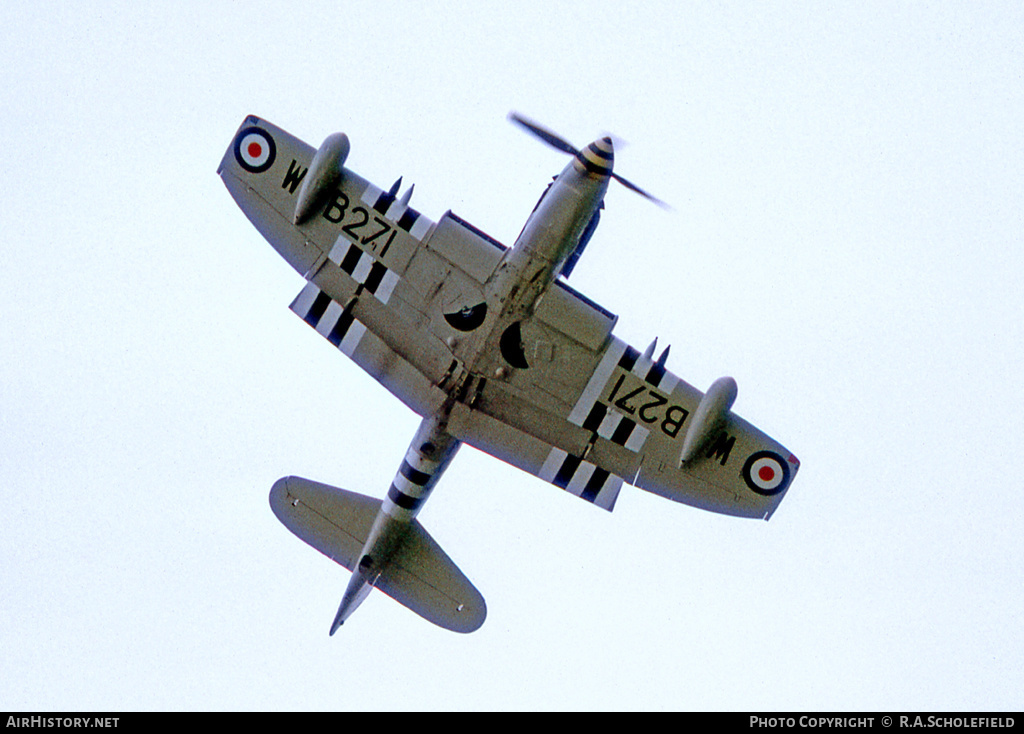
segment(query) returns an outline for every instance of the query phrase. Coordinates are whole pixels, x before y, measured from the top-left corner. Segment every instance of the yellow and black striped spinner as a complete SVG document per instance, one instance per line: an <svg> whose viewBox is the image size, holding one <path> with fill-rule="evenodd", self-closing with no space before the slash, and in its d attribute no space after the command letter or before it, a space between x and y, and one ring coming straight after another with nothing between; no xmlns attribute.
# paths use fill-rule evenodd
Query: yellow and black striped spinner
<svg viewBox="0 0 1024 734"><path fill-rule="evenodd" d="M593 142L577 153L576 158L589 173L601 176L612 176L614 161L614 152L611 138L607 136Z"/></svg>

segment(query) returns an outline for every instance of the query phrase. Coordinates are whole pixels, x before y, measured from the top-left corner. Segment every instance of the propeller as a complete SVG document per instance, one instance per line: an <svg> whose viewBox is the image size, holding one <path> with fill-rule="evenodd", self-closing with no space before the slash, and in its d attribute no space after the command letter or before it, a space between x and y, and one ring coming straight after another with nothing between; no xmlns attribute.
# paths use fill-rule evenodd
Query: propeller
<svg viewBox="0 0 1024 734"><path fill-rule="evenodd" d="M508 116L509 120L520 125L557 150L572 155L579 155L580 151L569 142L559 136L555 133L529 120L514 112L510 112Z"/></svg>
<svg viewBox="0 0 1024 734"><path fill-rule="evenodd" d="M574 146L568 141L552 131L514 112L510 112L508 116L509 120L519 125L556 150L574 156L583 160L581 151ZM629 189L637 193L661 207L666 209L670 208L667 204L613 171L610 176ZM610 138L604 139L610 143Z"/></svg>

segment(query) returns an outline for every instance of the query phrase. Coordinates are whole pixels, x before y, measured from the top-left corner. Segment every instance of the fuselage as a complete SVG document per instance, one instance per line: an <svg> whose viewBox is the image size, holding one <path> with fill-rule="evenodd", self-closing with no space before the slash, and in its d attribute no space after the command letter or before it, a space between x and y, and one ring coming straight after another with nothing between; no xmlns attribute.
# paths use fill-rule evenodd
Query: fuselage
<svg viewBox="0 0 1024 734"><path fill-rule="evenodd" d="M535 308L578 244L583 233L602 202L608 186L612 160L611 141L606 138L591 144L567 165L542 196L512 248L508 250L484 286L485 301L498 317L489 320L489 332L474 354L467 356L463 374L491 374L497 361L499 377L506 369L527 368L519 341L519 324L532 316ZM435 415L424 417L382 505L347 587L330 631L332 635L370 593L374 583L401 543L410 525L461 443L446 431L447 418L461 386L449 385L450 398Z"/></svg>
<svg viewBox="0 0 1024 734"><path fill-rule="evenodd" d="M577 159L573 159L547 189L515 242L484 286L487 300L501 304L501 315L511 320L527 318L577 245L584 230L601 204L608 186L609 176L589 172Z"/></svg>
<svg viewBox="0 0 1024 734"><path fill-rule="evenodd" d="M354 569L330 631L332 635L365 598L401 544L409 527L461 444L446 431L446 415L424 417L394 478L363 547L358 564Z"/></svg>
<svg viewBox="0 0 1024 734"><path fill-rule="evenodd" d="M602 203L610 179L612 154L610 140L606 139L591 144L568 164L546 190L524 226L513 247L508 250L483 287L485 301L495 316L487 320L485 337L477 340L475 352L462 354L465 371L487 377L503 377L509 369L528 369L529 362L521 343L521 325L531 317L540 301L580 242L581 237ZM593 151L600 152L607 167L599 167L589 163L583 156L598 157Z"/></svg>

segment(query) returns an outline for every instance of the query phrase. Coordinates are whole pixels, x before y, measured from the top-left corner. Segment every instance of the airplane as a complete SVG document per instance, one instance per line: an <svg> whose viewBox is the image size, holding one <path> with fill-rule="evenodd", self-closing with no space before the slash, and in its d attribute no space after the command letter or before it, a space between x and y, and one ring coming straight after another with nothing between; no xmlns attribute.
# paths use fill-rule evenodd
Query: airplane
<svg viewBox="0 0 1024 734"><path fill-rule="evenodd" d="M565 282L594 232L612 179L659 205L663 203L614 171L614 142L606 136L582 148L515 112L508 119L572 159L545 189L512 247L507 247L449 210L434 222L410 206L412 186L400 195L401 178L385 191L345 167L351 145L345 133L330 134L317 149L261 118L249 115L239 127L217 170L228 190L255 228L307 282L289 308L423 419L382 500L299 477L283 477L273 484L269 499L273 512L290 531L352 573L329 632L333 635L375 587L441 628L463 633L476 631L487 617L484 598L415 517L464 442L610 512L624 483L692 507L738 517L770 519L799 469L799 460L786 448L732 412L738 386L731 376L718 379L703 393L667 370L668 346L655 358L656 340L642 352L612 334L618 317L572 288Z"/></svg>

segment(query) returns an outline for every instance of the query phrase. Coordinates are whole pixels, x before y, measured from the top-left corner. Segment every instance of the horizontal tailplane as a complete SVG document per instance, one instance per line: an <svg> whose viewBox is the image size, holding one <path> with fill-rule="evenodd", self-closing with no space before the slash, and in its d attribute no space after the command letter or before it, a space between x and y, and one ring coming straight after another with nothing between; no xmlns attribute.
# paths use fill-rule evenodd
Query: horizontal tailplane
<svg viewBox="0 0 1024 734"><path fill-rule="evenodd" d="M486 617L486 605L482 596L418 521L414 519L402 544L373 585L400 603L438 626L457 632L467 633L479 629ZM349 570L353 570L381 505L380 500L298 477L285 477L275 483L270 493L270 505L277 518L295 535Z"/></svg>

